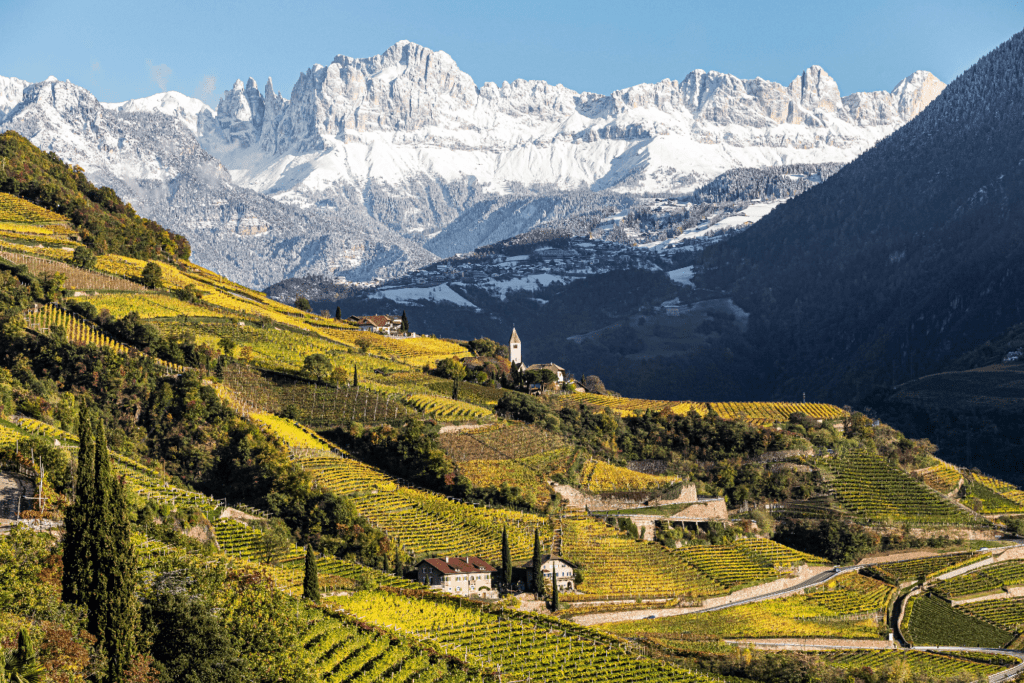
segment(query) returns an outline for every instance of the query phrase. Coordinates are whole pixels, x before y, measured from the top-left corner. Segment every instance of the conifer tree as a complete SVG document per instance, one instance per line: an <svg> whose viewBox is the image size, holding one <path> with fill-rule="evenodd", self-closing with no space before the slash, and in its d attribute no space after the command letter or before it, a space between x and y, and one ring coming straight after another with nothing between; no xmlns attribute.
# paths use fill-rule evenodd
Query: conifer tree
<svg viewBox="0 0 1024 683"><path fill-rule="evenodd" d="M543 576L541 566L541 548L539 536L539 529L535 529L535 539L532 564L535 592L539 595L543 594Z"/></svg>
<svg viewBox="0 0 1024 683"><path fill-rule="evenodd" d="M106 595L103 603L105 632L101 636L108 663L108 680L114 683L126 681L137 654L136 634L139 628L138 601L135 596L137 567L131 535L130 510L123 480L115 477L112 482L111 491L112 521L110 539L112 563L106 570Z"/></svg>
<svg viewBox="0 0 1024 683"><path fill-rule="evenodd" d="M95 472L94 445L91 420L85 407L81 407L79 415L79 448L75 486L75 501L66 511L63 544L63 556L62 601L75 604L84 604L87 591L91 581L91 546L87 539L88 514L87 509L92 494Z"/></svg>
<svg viewBox="0 0 1024 683"><path fill-rule="evenodd" d="M335 319L336 321L340 321L342 320L340 307L339 305L337 308L336 306Z"/></svg>
<svg viewBox="0 0 1024 683"><path fill-rule="evenodd" d="M80 419L80 440L79 469L75 502L69 510L70 528L66 528L64 557L65 567L63 591L71 600L87 608L87 629L95 636L107 660L107 682L118 683L125 681L137 654L135 635L139 628L138 603L135 595L136 581L136 565L131 534L130 512L123 482L113 477L102 421L93 427L90 416L83 412Z"/></svg>
<svg viewBox="0 0 1024 683"><path fill-rule="evenodd" d="M553 579L551 606L551 611L557 611L560 606L557 570L553 566L553 571L552 575Z"/></svg>
<svg viewBox="0 0 1024 683"><path fill-rule="evenodd" d="M409 331L409 326L407 317L405 311L403 310L401 318L401 326L400 328L401 332L406 333Z"/></svg>
<svg viewBox="0 0 1024 683"><path fill-rule="evenodd" d="M504 527L502 537L502 578L506 590L510 588L512 583L512 565L510 549L507 532L507 527Z"/></svg>
<svg viewBox="0 0 1024 683"><path fill-rule="evenodd" d="M303 585L303 597L315 603L319 603L320 597L320 593L318 579L318 572L312 547L307 545L306 551L304 576Z"/></svg>
<svg viewBox="0 0 1024 683"><path fill-rule="evenodd" d="M359 386L358 375L358 370L357 366L353 365L353 387L357 387Z"/></svg>

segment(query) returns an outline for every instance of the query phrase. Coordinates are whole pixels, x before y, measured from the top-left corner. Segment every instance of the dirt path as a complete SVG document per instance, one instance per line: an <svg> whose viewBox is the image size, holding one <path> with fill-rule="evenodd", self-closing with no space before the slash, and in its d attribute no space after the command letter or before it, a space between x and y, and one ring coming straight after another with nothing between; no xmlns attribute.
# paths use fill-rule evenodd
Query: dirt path
<svg viewBox="0 0 1024 683"><path fill-rule="evenodd" d="M445 425L441 427L439 431L441 434L457 432L466 430L479 429L488 425L470 424L464 424L460 425Z"/></svg>

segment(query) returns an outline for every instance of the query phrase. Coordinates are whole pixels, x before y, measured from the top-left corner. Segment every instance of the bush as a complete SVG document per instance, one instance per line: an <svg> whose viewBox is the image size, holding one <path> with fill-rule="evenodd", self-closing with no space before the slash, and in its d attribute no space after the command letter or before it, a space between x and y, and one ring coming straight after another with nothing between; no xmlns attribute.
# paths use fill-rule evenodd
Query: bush
<svg viewBox="0 0 1024 683"><path fill-rule="evenodd" d="M141 276L142 284L150 289L155 289L161 287L163 283L162 276L162 269L156 262L149 262L144 268Z"/></svg>

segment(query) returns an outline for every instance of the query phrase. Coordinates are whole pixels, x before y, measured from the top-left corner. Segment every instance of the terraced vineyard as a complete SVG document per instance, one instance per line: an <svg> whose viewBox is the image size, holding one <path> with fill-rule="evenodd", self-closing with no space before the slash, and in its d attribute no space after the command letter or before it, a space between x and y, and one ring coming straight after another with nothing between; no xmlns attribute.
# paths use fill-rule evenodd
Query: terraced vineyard
<svg viewBox="0 0 1024 683"><path fill-rule="evenodd" d="M331 601L358 618L377 625L413 633L439 645L443 649L490 670L500 669L503 677L509 680L560 683L608 682L623 683L694 683L710 679L658 660L639 658L628 650L625 643L600 632L566 622L519 612L488 613L462 603L437 601L402 595L363 592L347 598L336 598Z"/></svg>
<svg viewBox="0 0 1024 683"><path fill-rule="evenodd" d="M1013 638L1011 633L961 612L951 607L939 598L929 594L911 599L907 605L902 628L904 636L914 645L928 645L1003 648Z"/></svg>
<svg viewBox="0 0 1024 683"><path fill-rule="evenodd" d="M892 589L881 582L849 572L840 576L811 593L732 607L717 611L611 624L606 627L609 632L626 637L652 636L668 640L689 640L708 637L727 638L845 638L878 639L886 637L885 612Z"/></svg>
<svg viewBox="0 0 1024 683"><path fill-rule="evenodd" d="M950 599L979 595L1001 591L1005 588L1017 586L1024 586L1024 560L1010 560L985 566L975 571L936 583L932 588L935 593L945 598Z"/></svg>
<svg viewBox="0 0 1024 683"><path fill-rule="evenodd" d="M834 475L833 490L836 497L853 516L870 523L910 522L920 524L971 524L977 522L973 517L896 467L891 465L878 456L862 450L853 450L821 462Z"/></svg>
<svg viewBox="0 0 1024 683"><path fill-rule="evenodd" d="M684 561L691 565L723 587L730 591L738 588L774 580L778 576L772 567L754 560L754 556L732 546L722 545L712 545L710 546L688 546L679 551Z"/></svg>
<svg viewBox="0 0 1024 683"><path fill-rule="evenodd" d="M142 355L139 351L124 345L108 337L77 317L51 304L47 304L25 311L24 318L26 327L42 335L49 335L55 327L62 327L69 341L76 344L97 346L102 349L108 349L114 353L125 355L132 353ZM153 357L155 363L175 373L185 372L188 368Z"/></svg>
<svg viewBox="0 0 1024 683"><path fill-rule="evenodd" d="M39 275L46 273L63 273L66 277L66 287L71 289L87 291L118 291L143 292L147 289L140 284L94 271L82 269L63 262L39 257L22 253L6 251L0 251L0 258L15 264L25 265L32 274Z"/></svg>
<svg viewBox="0 0 1024 683"><path fill-rule="evenodd" d="M565 520L562 530L562 554L568 559L584 567L585 579L577 588L586 594L614 597L675 597L698 598L727 593L728 589L713 578L703 573L687 561L687 556L681 551L672 551L658 544L638 543L592 518ZM562 596L569 600L573 596Z"/></svg>
<svg viewBox="0 0 1024 683"><path fill-rule="evenodd" d="M441 359L455 357L462 358L469 354L466 348L451 341L429 337L407 337L395 338L373 333L355 330L327 329L321 333L354 348L361 339L368 344L371 353L394 359L415 367L421 367L426 364L434 364Z"/></svg>
<svg viewBox="0 0 1024 683"><path fill-rule="evenodd" d="M960 605L956 609L975 618L1014 634L1024 632L1024 598L1013 598L1011 599L1000 599L975 602Z"/></svg>
<svg viewBox="0 0 1024 683"><path fill-rule="evenodd" d="M692 409L703 415L707 412L706 404L689 402L636 399L587 393L555 398L560 405L587 404L599 410L610 409L622 416L639 415L649 410L658 413L667 410L679 414L684 414Z"/></svg>
<svg viewBox="0 0 1024 683"><path fill-rule="evenodd" d="M94 305L97 311L107 310L114 318L120 318L134 312L144 319L163 318L171 318L182 316L204 317L218 314L217 309L189 303L173 296L148 291L143 294L102 294L90 297L85 300Z"/></svg>
<svg viewBox="0 0 1024 683"><path fill-rule="evenodd" d="M297 378L269 373L265 375L254 369L240 364L228 364L223 371L225 385L231 391L231 398L241 409L267 413L281 412L287 407L293 407L302 423L319 428L334 427L350 419L367 424L404 421L413 413L402 403L399 396L368 389L367 385L374 386L371 382L361 382L359 387L348 386L334 387L308 382Z"/></svg>
<svg viewBox="0 0 1024 683"><path fill-rule="evenodd" d="M482 683L495 680L492 676L464 671L463 665L432 654L417 643L410 643L407 639L378 632L368 631L333 617L322 617L306 634L301 645L313 656L316 672L321 680L331 683L373 683L386 680L397 683Z"/></svg>
<svg viewBox="0 0 1024 683"><path fill-rule="evenodd" d="M959 470L945 463L939 464L919 471L925 484L940 493L948 494L956 490L960 483L962 478Z"/></svg>
<svg viewBox="0 0 1024 683"><path fill-rule="evenodd" d="M575 447L565 447L537 455L516 459L501 459L491 460L475 459L461 462L456 465L456 471L467 478L475 487L492 487L499 488L505 485L516 488L537 506L544 506L550 498L551 492L545 482L555 475L568 472L574 461L580 455Z"/></svg>
<svg viewBox="0 0 1024 683"><path fill-rule="evenodd" d="M753 424L770 425L776 422L787 422L791 414L802 413L814 419L831 420L840 420L847 414L840 408L831 404L808 403L738 402L726 402L724 403L708 403L709 408L724 419L735 420L741 420Z"/></svg>
<svg viewBox="0 0 1024 683"><path fill-rule="evenodd" d="M676 476L652 475L639 472L598 460L592 460L583 467L580 476L580 485L583 489L596 493L633 492L652 491L664 489L682 480Z"/></svg>
<svg viewBox="0 0 1024 683"><path fill-rule="evenodd" d="M1008 493L1017 490L1010 487L1005 489L1005 484L994 479L970 473L967 479L968 483L965 504L980 506L981 514L1011 514L1024 512L1024 505L1000 493L995 489L1002 488Z"/></svg>
<svg viewBox="0 0 1024 683"><path fill-rule="evenodd" d="M119 476L123 476L130 490L137 496L146 500L151 500L160 505L167 504L173 507L189 507L207 511L215 509L218 505L217 501L206 495L171 485L165 475L117 453L111 453L114 470ZM63 447L77 448L77 436L49 424L28 417L19 417L17 423L20 428L32 433L59 441Z"/></svg>
<svg viewBox="0 0 1024 683"><path fill-rule="evenodd" d="M978 553L966 552L913 559L905 561L873 565L869 570L882 579L896 584L907 581L924 580L957 568L963 567L991 556L989 553Z"/></svg>
<svg viewBox="0 0 1024 683"><path fill-rule="evenodd" d="M777 568L793 567L804 564L825 566L831 564L828 560L814 555L797 551L786 546L760 537L752 537L750 538L740 538L733 542L733 547L750 556L757 562L765 566Z"/></svg>
<svg viewBox="0 0 1024 683"><path fill-rule="evenodd" d="M905 664L912 672L941 678L966 677L973 679L985 678L998 672L1016 665L1019 661L1013 657L966 652L957 652L939 653L922 651L870 650L840 650L825 653L821 655L829 664L846 669L870 668L877 671L889 668L899 664Z"/></svg>
<svg viewBox="0 0 1024 683"><path fill-rule="evenodd" d="M43 207L38 206L29 201L8 193L0 192L0 220L14 223L47 224L49 223L68 224L68 219Z"/></svg>
<svg viewBox="0 0 1024 683"><path fill-rule="evenodd" d="M431 415L445 421L457 421L467 419L473 419L480 420L493 418L493 413L489 410L471 403L452 399L420 394L412 394L404 398L405 403L419 412Z"/></svg>

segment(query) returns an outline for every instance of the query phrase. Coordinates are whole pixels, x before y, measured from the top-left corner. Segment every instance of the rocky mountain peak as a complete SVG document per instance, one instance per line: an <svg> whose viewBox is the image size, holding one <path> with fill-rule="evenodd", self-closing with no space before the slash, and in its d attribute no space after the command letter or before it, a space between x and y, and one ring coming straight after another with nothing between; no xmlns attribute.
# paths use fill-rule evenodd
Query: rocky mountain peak
<svg viewBox="0 0 1024 683"><path fill-rule="evenodd" d="M915 117L943 91L945 84L928 71L919 70L910 76L904 79L893 89L892 94L895 98L900 116L907 121Z"/></svg>
<svg viewBox="0 0 1024 683"><path fill-rule="evenodd" d="M838 85L835 81L822 67L815 65L808 68L799 76L792 81L789 87L789 91L794 101L806 112L814 112L819 111L837 115L843 119L849 118L844 108Z"/></svg>

